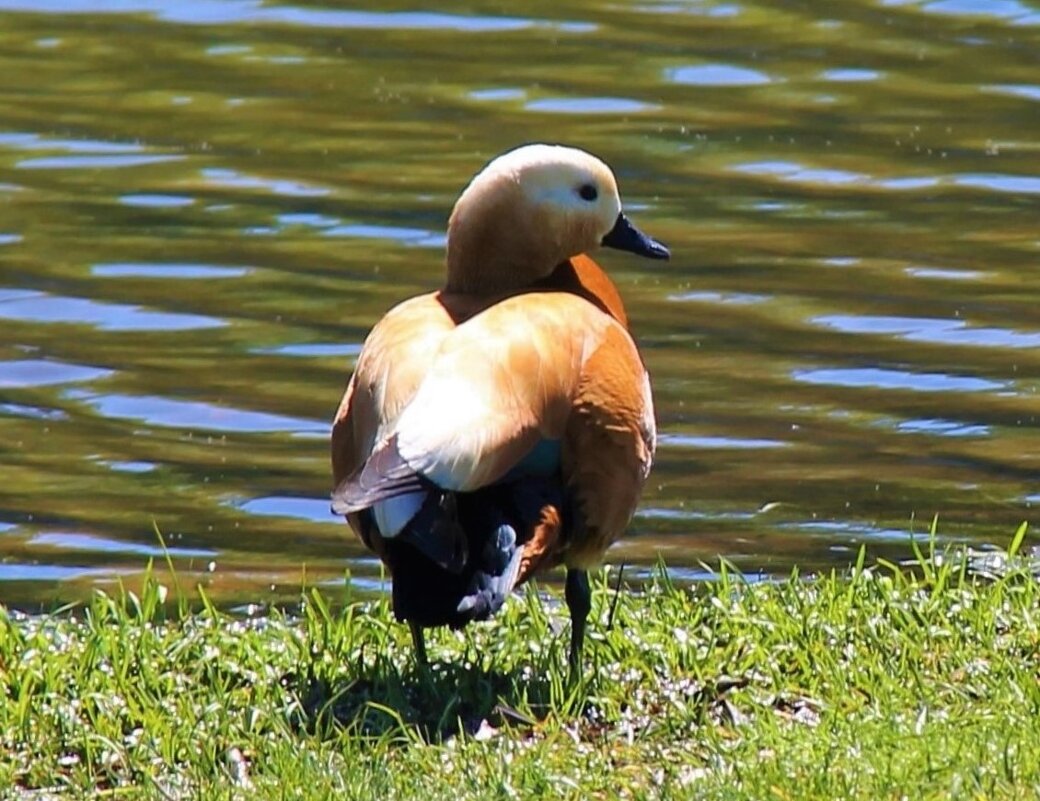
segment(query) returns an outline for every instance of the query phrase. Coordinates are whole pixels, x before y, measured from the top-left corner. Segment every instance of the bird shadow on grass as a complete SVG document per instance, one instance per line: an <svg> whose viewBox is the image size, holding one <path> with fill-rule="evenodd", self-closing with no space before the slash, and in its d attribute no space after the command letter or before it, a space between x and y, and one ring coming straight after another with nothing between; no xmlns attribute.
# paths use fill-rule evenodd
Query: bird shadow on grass
<svg viewBox="0 0 1040 801"><path fill-rule="evenodd" d="M281 683L296 699L294 722L298 729L323 738L333 737L346 732L357 736L377 738L400 738L402 742L443 742L461 734L478 736L508 726L533 728L548 711L553 690L551 680L531 676L521 670L511 673L452 663L436 663L423 667L411 665L403 669L389 660L378 660L373 663L324 675L310 667L301 672L284 676Z"/></svg>

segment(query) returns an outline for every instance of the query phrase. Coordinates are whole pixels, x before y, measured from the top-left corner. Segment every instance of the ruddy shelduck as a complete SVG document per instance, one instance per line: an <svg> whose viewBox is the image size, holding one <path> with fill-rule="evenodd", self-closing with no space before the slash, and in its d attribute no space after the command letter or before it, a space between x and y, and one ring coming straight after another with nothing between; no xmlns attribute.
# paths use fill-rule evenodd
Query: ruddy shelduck
<svg viewBox="0 0 1040 801"><path fill-rule="evenodd" d="M513 589L537 572L562 563L567 567L565 597L573 621L569 657L572 668L578 668L590 602L588 569L600 563L607 548L622 535L635 509L655 452L656 430L649 378L629 330L618 289L587 253L602 245L657 259L669 258L669 250L634 227L623 213L614 175L602 161L581 149L533 143L498 156L473 178L456 202L448 223L445 284L441 290L407 300L390 310L369 333L338 410L332 430L333 511L345 515L353 529L390 569L394 615L410 625L419 662L426 663L423 627L458 626L493 615Z"/></svg>

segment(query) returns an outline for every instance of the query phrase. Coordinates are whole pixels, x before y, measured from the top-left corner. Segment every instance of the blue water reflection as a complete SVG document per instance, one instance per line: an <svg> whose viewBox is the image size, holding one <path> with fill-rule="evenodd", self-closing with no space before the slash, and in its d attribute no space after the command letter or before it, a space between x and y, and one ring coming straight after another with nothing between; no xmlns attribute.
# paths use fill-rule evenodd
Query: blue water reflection
<svg viewBox="0 0 1040 801"><path fill-rule="evenodd" d="M669 295L667 300L682 302L695 302L712 303L728 305L749 305L761 303L770 300L769 296L760 294L735 292L697 291Z"/></svg>
<svg viewBox="0 0 1040 801"><path fill-rule="evenodd" d="M111 565L94 568L90 567L49 564L42 564L38 562L0 562L0 582L20 581L33 581L50 582L65 581L93 576L112 576L114 572L119 572Z"/></svg>
<svg viewBox="0 0 1040 801"><path fill-rule="evenodd" d="M1040 177L991 173L982 174L961 174L953 176L951 180L957 185L994 191L1018 194L1040 194Z"/></svg>
<svg viewBox="0 0 1040 801"><path fill-rule="evenodd" d="M468 93L468 97L475 100L482 101L504 101L519 100L526 97L526 93L523 89L517 88L488 88L490 89L473 90Z"/></svg>
<svg viewBox="0 0 1040 801"><path fill-rule="evenodd" d="M883 73L877 70L868 69L846 68L835 68L826 70L821 73L822 79L832 82L860 82L877 80Z"/></svg>
<svg viewBox="0 0 1040 801"><path fill-rule="evenodd" d="M628 114L649 111L659 107L655 105L630 98L612 97L554 97L530 101L524 106L527 111L550 113L575 114Z"/></svg>
<svg viewBox="0 0 1040 801"><path fill-rule="evenodd" d="M950 345L1020 349L1040 348L1040 332L1020 332L991 327L971 327L964 320L889 316L855 315L824 315L813 318L810 322L846 333L858 334L895 335L908 341Z"/></svg>
<svg viewBox="0 0 1040 801"><path fill-rule="evenodd" d="M1000 94L1008 95L1024 99L1036 101L1040 101L1040 85L1022 84L998 84L981 87L985 90Z"/></svg>
<svg viewBox="0 0 1040 801"><path fill-rule="evenodd" d="M276 218L279 224L284 227L295 226L304 226L322 229L334 227L342 222L339 218L317 213L310 213L294 212L290 213L279 214Z"/></svg>
<svg viewBox="0 0 1040 801"><path fill-rule="evenodd" d="M325 343L300 343L264 348L256 348L251 352L266 354L273 354L297 357L331 358L344 357L355 357L359 355L363 345L359 343L329 344Z"/></svg>
<svg viewBox="0 0 1040 801"><path fill-rule="evenodd" d="M252 433L283 432L301 434L327 435L330 426L327 422L248 410L243 410L197 401L178 400L157 396L122 395L118 394L97 395L69 391L67 397L87 404L106 417L138 420L158 426L221 432Z"/></svg>
<svg viewBox="0 0 1040 801"><path fill-rule="evenodd" d="M146 473L151 472L157 469L158 465L152 462L132 461L109 461L100 463L107 465L113 471L129 473Z"/></svg>
<svg viewBox="0 0 1040 801"><path fill-rule="evenodd" d="M217 551L205 548L187 548L167 545L165 549L158 544L152 545L136 541L124 541L78 532L50 531L33 535L26 544L37 546L77 552L122 554L161 558L167 555L188 558L211 558L218 555Z"/></svg>
<svg viewBox="0 0 1040 801"><path fill-rule="evenodd" d="M860 368L824 368L795 370L791 374L795 380L807 383L857 388L871 388L905 390L921 392L979 392L994 391L1006 388L1006 383L968 376L960 376L930 372L913 372L886 368L864 367Z"/></svg>
<svg viewBox="0 0 1040 801"><path fill-rule="evenodd" d="M281 496L269 496L252 499L236 505L242 510L254 515L288 517L319 523L331 523L342 522L342 518L333 514L330 509L330 502L328 498L316 498Z"/></svg>
<svg viewBox="0 0 1040 801"><path fill-rule="evenodd" d="M372 224L344 224L324 229L324 236L335 237L369 239L387 239L396 240L404 244L417 247L442 248L447 240L444 234L424 229Z"/></svg>
<svg viewBox="0 0 1040 801"><path fill-rule="evenodd" d="M1033 9L1018 0L934 0L921 6L924 12L961 16L991 17L1012 22L1017 25L1040 25L1040 12Z"/></svg>
<svg viewBox="0 0 1040 801"><path fill-rule="evenodd" d="M64 410L52 408L48 408L24 404L8 403L0 403L0 415L4 415L18 417L40 420L55 421L68 419L68 415Z"/></svg>
<svg viewBox="0 0 1040 801"><path fill-rule="evenodd" d="M732 165L731 169L736 172L768 177L791 183L843 186L852 186L901 191L909 191L940 186L963 187L1012 194L1040 194L1040 178L1024 175L993 173L967 173L943 175L917 176L911 175L886 177L882 178L851 170L807 166L790 160L763 160Z"/></svg>
<svg viewBox="0 0 1040 801"><path fill-rule="evenodd" d="M314 186L302 182L285 179L275 179L241 173L233 169L215 168L206 168L200 172L207 183L216 186L235 189L258 190L281 196L294 197L321 197L329 194L331 190L325 187Z"/></svg>
<svg viewBox="0 0 1040 801"><path fill-rule="evenodd" d="M251 268L208 265L202 264L132 263L95 264L91 269L92 274L101 277L133 277L185 279L208 279L241 277L251 272Z"/></svg>
<svg viewBox="0 0 1040 801"><path fill-rule="evenodd" d="M147 14L166 21L194 25L210 25L244 23L277 24L319 28L399 30L439 30L460 32L483 33L519 31L536 26L545 26L572 33L584 33L596 29L590 22L551 22L511 16L484 16L415 11L389 12L311 8L286 5L268 5L258 0L0 0L0 10L64 14Z"/></svg>
<svg viewBox="0 0 1040 801"><path fill-rule="evenodd" d="M141 307L74 297L58 296L38 291L0 288L0 319L39 323L83 324L107 331L179 331L227 326L227 321L202 315L148 310Z"/></svg>
<svg viewBox="0 0 1040 801"><path fill-rule="evenodd" d="M905 541L913 537L913 532L906 530L878 527L858 522L838 521L814 521L781 524L779 528L794 529L810 534L820 534L832 537L835 533L841 533L845 535L844 539L854 545L860 542L892 542Z"/></svg>
<svg viewBox="0 0 1040 801"><path fill-rule="evenodd" d="M988 437L992 432L989 426L978 424L967 423L938 418L922 418L900 421L895 427L899 432L907 433L924 434L947 437Z"/></svg>
<svg viewBox="0 0 1040 801"><path fill-rule="evenodd" d="M761 449L785 447L790 443L777 440L718 436L693 435L676 433L662 433L658 439L659 444L666 447L720 449Z"/></svg>
<svg viewBox="0 0 1040 801"><path fill-rule="evenodd" d="M160 194L127 194L119 197L119 203L132 207L153 208L178 208L190 206L196 202L194 198L184 196Z"/></svg>
<svg viewBox="0 0 1040 801"><path fill-rule="evenodd" d="M931 267L909 267L904 270L909 275L920 278L961 281L973 281L978 280L984 277L985 273L974 270L966 270Z"/></svg>
<svg viewBox="0 0 1040 801"><path fill-rule="evenodd" d="M770 76L763 72L749 68L726 64L702 64L671 69L666 72L667 79L674 83L710 87L735 87L764 85L772 82Z"/></svg>
<svg viewBox="0 0 1040 801"><path fill-rule="evenodd" d="M181 160L184 156L174 155L146 154L124 154L120 155L79 155L40 157L21 160L14 165L18 169L48 169L52 170L75 169L97 169L135 167Z"/></svg>
<svg viewBox="0 0 1040 801"><path fill-rule="evenodd" d="M10 131L0 133L0 148L5 148L35 151L56 151L77 154L118 154L141 153L146 149L138 143L81 139L60 139L48 138L38 133Z"/></svg>
<svg viewBox="0 0 1040 801"><path fill-rule="evenodd" d="M38 387L68 383L84 382L102 379L114 374L112 370L42 359L0 361L0 388L15 388Z"/></svg>

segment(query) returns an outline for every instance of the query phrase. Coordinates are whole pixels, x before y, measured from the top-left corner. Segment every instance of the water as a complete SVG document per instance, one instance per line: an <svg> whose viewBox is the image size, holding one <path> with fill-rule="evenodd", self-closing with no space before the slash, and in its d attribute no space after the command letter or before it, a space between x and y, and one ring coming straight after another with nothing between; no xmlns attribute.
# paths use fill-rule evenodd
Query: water
<svg viewBox="0 0 1040 801"><path fill-rule="evenodd" d="M945 540L1002 545L1040 503L1040 296L1035 275L1040 257L1040 5L1017 0L856 0L840 4L649 0L626 3L531 2L506 13L486 2L452 14L394 2L363 10L334 2L234 0L0 0L5 45L0 60L0 599L45 607L140 575L149 559L171 558L184 585L202 584L222 603L293 597L302 584L379 586L380 567L328 512L327 427L366 331L387 307L440 281L445 216L462 185L490 157L525 140L563 141L590 149L615 165L633 219L673 248L668 264L603 254L624 295L655 382L661 437L658 463L630 535L610 556L643 573L662 555L680 578L696 578L720 554L761 575L847 565L864 545L873 557L903 558L937 512Z"/></svg>

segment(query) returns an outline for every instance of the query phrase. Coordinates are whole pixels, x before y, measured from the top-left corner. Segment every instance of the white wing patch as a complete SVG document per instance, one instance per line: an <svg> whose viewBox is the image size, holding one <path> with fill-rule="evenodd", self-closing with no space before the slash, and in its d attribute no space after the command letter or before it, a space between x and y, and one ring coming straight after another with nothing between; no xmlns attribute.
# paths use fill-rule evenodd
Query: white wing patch
<svg viewBox="0 0 1040 801"><path fill-rule="evenodd" d="M410 467L445 490L463 490L475 472L489 429L493 429L497 413L492 411L486 388L447 375L430 375L397 422L398 451Z"/></svg>
<svg viewBox="0 0 1040 801"><path fill-rule="evenodd" d="M388 539L397 536L407 524L420 510L426 498L426 493L420 492L402 495L378 502L371 508L381 536Z"/></svg>
<svg viewBox="0 0 1040 801"><path fill-rule="evenodd" d="M543 437L561 437L564 423L560 413L576 390L584 363L597 349L614 320L583 299L561 293L553 296L554 303L543 307L531 302L531 296L510 297L466 322L446 336L418 390L385 436L397 435L397 451L409 467L444 490L470 492L495 481ZM560 431L548 431L549 422Z"/></svg>

